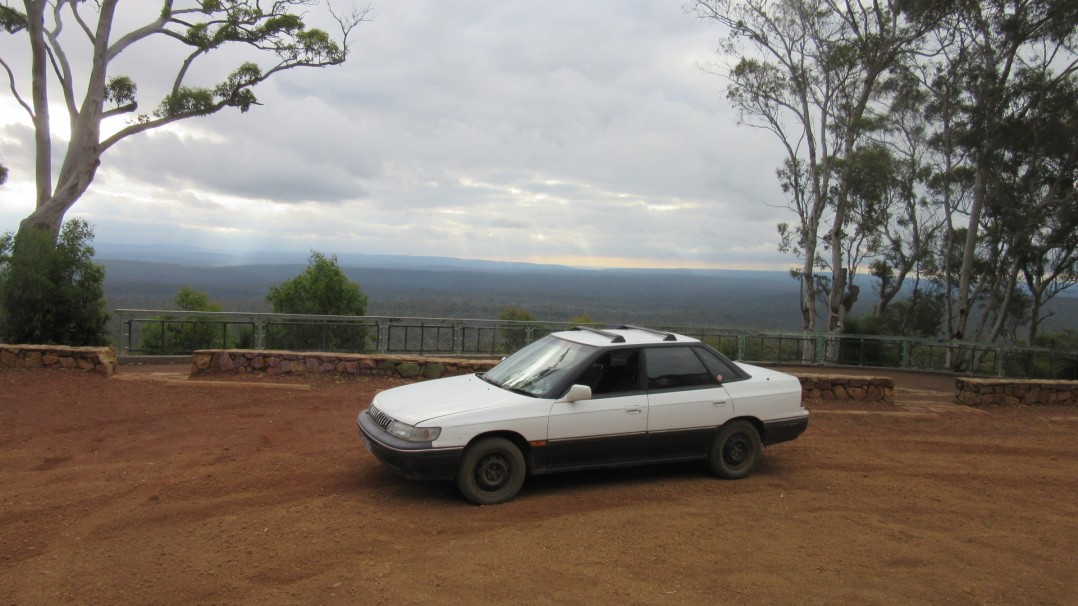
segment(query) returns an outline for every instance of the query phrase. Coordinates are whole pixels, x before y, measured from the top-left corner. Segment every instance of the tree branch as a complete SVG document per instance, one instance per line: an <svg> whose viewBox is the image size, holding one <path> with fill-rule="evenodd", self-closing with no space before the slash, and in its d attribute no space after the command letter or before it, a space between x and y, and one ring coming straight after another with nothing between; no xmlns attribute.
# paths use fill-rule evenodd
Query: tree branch
<svg viewBox="0 0 1078 606"><path fill-rule="evenodd" d="M68 0L60 0L54 7L54 13L53 17L55 25L52 30L45 30L44 34L49 40L47 47L51 63L61 85L70 120L74 121L78 115L78 111L73 88L73 76L67 56L59 42L59 36L63 29L63 23L61 9Z"/></svg>
<svg viewBox="0 0 1078 606"><path fill-rule="evenodd" d="M62 4L66 2L70 3L72 12L77 22L80 26L90 42L93 43L95 38L92 28L84 21L78 11L78 0L62 0L57 4Z"/></svg>
<svg viewBox="0 0 1078 606"><path fill-rule="evenodd" d="M17 90L15 78L13 72L7 62L2 58L0 58L0 65L2 65L8 76L9 83L9 87L13 96L16 100L26 111L32 120L35 118L34 111L21 96Z"/></svg>

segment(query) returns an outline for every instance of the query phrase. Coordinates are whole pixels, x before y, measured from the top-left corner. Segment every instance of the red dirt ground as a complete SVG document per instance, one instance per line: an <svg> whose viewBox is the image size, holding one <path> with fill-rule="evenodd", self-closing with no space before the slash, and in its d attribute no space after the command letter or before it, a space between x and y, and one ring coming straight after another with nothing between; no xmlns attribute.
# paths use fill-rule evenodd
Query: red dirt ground
<svg viewBox="0 0 1078 606"><path fill-rule="evenodd" d="M518 498L502 506L474 507L463 502L449 483L419 483L396 478L362 449L354 419L376 391L398 383L390 380L253 380L183 381L182 377L123 367L114 378L73 372L0 370L0 604L289 604L524 603L553 604L835 604L1078 604L1078 408L966 408L951 403L951 378L896 374L898 403L893 406L809 402L813 415L809 429L799 440L767 449L755 475L736 482L713 479L698 465L677 465L530 478Z"/></svg>

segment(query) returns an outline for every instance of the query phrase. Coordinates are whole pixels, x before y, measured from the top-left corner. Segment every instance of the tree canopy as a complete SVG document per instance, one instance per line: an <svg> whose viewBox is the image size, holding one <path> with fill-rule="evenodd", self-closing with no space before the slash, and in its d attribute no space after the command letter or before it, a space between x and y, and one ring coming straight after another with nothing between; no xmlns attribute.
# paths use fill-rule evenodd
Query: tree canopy
<svg viewBox="0 0 1078 606"><path fill-rule="evenodd" d="M298 276L271 287L267 299L275 313L360 316L366 313L368 298L356 283L350 281L340 268L336 256L328 257L318 251L312 251L308 259L308 267Z"/></svg>
<svg viewBox="0 0 1078 606"><path fill-rule="evenodd" d="M366 313L368 298L359 285L349 280L340 268L336 256L328 257L318 251L312 251L308 260L308 267L298 276L271 287L267 299L275 313L317 315L362 316ZM357 325L332 327L325 321L298 319L283 321L269 328L267 338L272 347L304 351L316 350L329 351L363 351L368 348L366 328Z"/></svg>
<svg viewBox="0 0 1078 606"><path fill-rule="evenodd" d="M1035 342L1043 302L1078 281L1078 104L1078 11L1071 0L1046 0L943 3L925 0L853 3L830 0L697 0L695 14L724 27L719 73L728 80L727 97L745 124L771 131L786 156L776 171L795 221L780 224L781 250L799 257L804 329L815 331L818 301L826 308L828 334L845 332L845 316L858 299L857 275L868 274L878 281L877 327L887 325L888 306L902 293L912 293L901 316L911 319L909 304L928 305L943 316L936 322L917 314L918 333L933 326L956 341L1014 339L1017 325L1029 325L1028 342Z"/></svg>

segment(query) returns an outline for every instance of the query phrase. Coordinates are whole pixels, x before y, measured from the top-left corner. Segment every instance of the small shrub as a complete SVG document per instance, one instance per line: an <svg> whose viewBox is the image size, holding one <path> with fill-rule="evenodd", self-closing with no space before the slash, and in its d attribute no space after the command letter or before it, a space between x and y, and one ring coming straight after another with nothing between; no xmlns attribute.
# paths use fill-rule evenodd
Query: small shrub
<svg viewBox="0 0 1078 606"><path fill-rule="evenodd" d="M225 325L220 322L204 318L170 314L161 316L155 316L151 322L143 323L139 341L139 351L148 354L170 354L187 353L198 349L219 348L227 348L231 346ZM220 303L211 299L207 293L183 286L174 301L180 311L207 312L223 311L223 307Z"/></svg>
<svg viewBox="0 0 1078 606"><path fill-rule="evenodd" d="M0 237L0 338L12 343L55 344L74 346L105 345L109 341L107 328L108 316L103 289L104 269L92 262L94 250L91 244L94 234L89 224L81 219L72 219L64 224L57 239L48 230L30 229L17 234L7 233Z"/></svg>

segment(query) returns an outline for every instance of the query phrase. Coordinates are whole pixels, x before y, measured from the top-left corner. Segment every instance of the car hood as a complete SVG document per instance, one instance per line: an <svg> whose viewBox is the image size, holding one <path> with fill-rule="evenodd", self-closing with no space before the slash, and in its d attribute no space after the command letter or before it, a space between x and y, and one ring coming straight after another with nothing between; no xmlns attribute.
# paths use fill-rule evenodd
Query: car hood
<svg viewBox="0 0 1078 606"><path fill-rule="evenodd" d="M416 383L390 389L377 394L371 404L393 419L412 425L447 415L504 405L525 401L535 401L530 397L513 393L485 382L475 374L470 374Z"/></svg>

